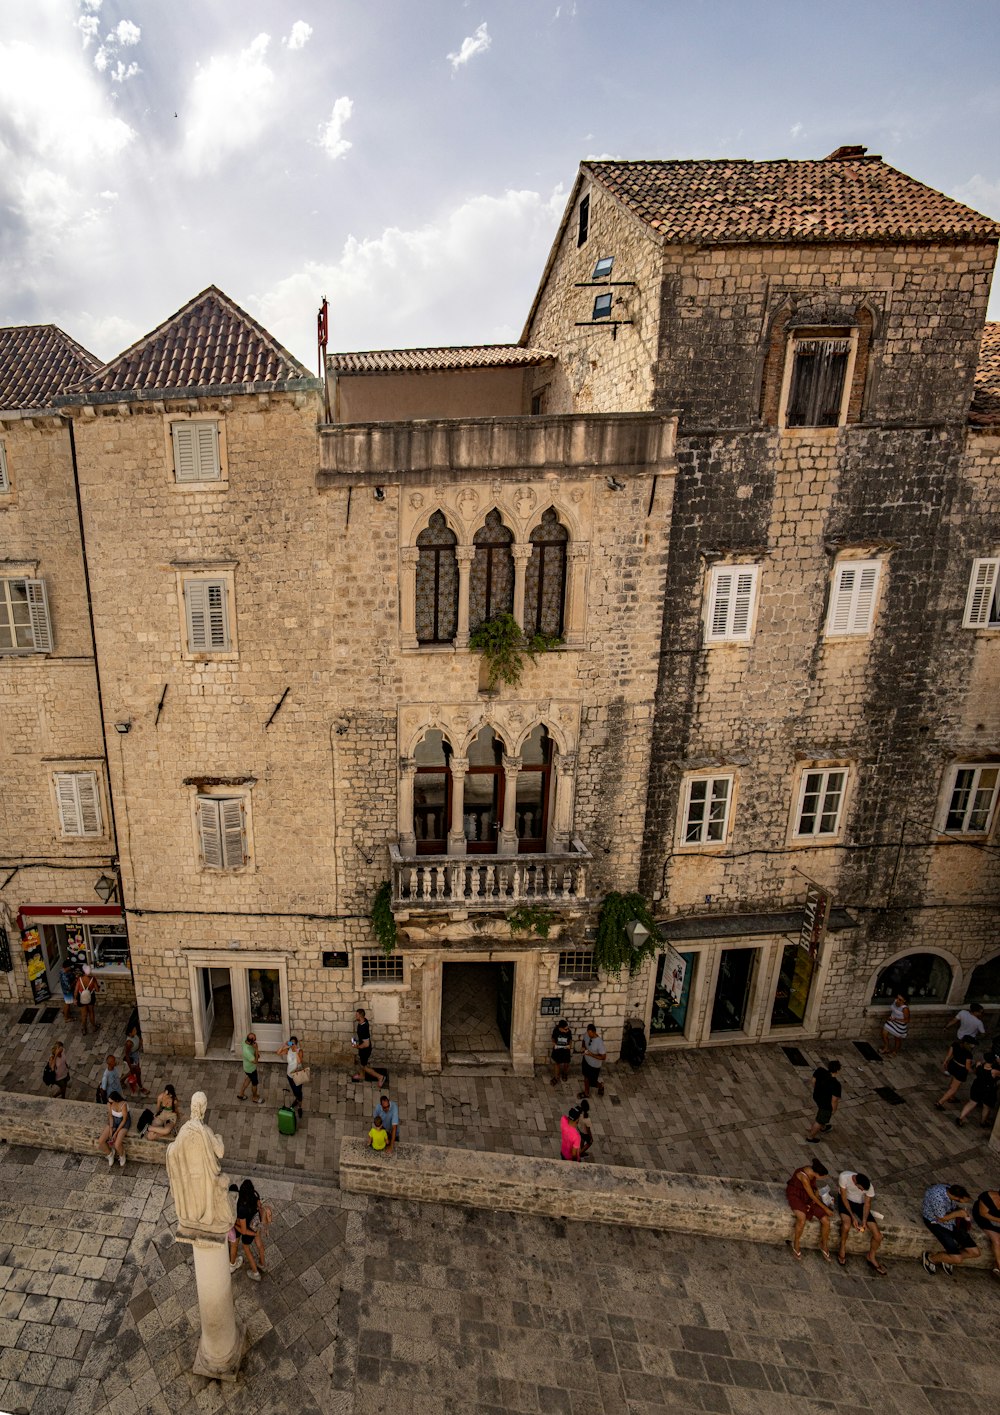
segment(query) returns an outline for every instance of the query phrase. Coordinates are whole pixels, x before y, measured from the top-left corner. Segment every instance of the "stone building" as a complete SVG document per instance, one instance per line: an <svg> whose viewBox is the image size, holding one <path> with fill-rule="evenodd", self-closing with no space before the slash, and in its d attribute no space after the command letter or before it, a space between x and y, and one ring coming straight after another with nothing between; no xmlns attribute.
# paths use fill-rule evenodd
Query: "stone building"
<svg viewBox="0 0 1000 1415"><path fill-rule="evenodd" d="M115 830L107 773L75 478L72 427L53 404L69 385L95 371L100 362L54 325L0 328L0 975L0 993L40 1002L60 999L59 976L65 958L88 958L101 969L107 996L129 996L131 987L122 910L107 886L114 886ZM104 900L94 889L105 881Z"/></svg>

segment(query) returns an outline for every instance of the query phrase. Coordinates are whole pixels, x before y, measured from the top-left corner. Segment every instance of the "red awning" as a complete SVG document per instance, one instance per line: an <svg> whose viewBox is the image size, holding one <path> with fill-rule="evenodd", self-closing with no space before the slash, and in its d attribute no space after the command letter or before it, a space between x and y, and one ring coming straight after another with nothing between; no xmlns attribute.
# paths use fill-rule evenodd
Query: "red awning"
<svg viewBox="0 0 1000 1415"><path fill-rule="evenodd" d="M22 906L18 913L18 925L23 929L30 920L81 919L116 920L122 918L122 907L116 904L78 905L29 905Z"/></svg>

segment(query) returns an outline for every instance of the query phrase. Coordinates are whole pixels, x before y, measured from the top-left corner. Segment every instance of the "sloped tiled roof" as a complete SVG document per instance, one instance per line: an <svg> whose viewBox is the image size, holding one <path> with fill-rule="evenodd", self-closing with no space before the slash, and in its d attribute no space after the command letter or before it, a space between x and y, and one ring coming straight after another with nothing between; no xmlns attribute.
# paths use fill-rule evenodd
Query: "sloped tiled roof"
<svg viewBox="0 0 1000 1415"><path fill-rule="evenodd" d="M1000 322L985 324L981 345L979 362L976 373L973 398L970 414L970 421L977 424L1000 424Z"/></svg>
<svg viewBox="0 0 1000 1415"><path fill-rule="evenodd" d="M262 326L213 285L189 301L182 309L73 389L75 396L91 399L109 395L118 398L161 396L168 393L251 392L318 386L318 381L282 346Z"/></svg>
<svg viewBox="0 0 1000 1415"><path fill-rule="evenodd" d="M768 242L921 241L974 237L996 240L1000 235L999 224L884 163L881 158L861 156L862 149L851 149L854 155L813 160L594 161L582 163L582 169L668 242L706 244Z"/></svg>
<svg viewBox="0 0 1000 1415"><path fill-rule="evenodd" d="M509 344L503 345L466 346L349 352L338 352L328 356L328 366L331 372L338 374L377 374L419 371L442 371L472 368L525 367L539 365L554 359L554 355L544 350Z"/></svg>
<svg viewBox="0 0 1000 1415"><path fill-rule="evenodd" d="M0 328L0 408L8 410L41 409L50 406L55 398L71 385L100 367L100 360L86 350L57 326L49 324L17 326Z"/></svg>

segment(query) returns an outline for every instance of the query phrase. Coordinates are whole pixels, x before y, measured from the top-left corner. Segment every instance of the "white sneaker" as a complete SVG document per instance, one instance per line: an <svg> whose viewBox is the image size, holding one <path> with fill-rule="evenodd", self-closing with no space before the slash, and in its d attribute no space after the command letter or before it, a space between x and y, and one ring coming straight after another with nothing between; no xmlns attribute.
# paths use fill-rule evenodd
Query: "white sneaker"
<svg viewBox="0 0 1000 1415"><path fill-rule="evenodd" d="M264 1105L265 1103L264 1098L255 1098L254 1104L259 1105Z"/></svg>
<svg viewBox="0 0 1000 1415"><path fill-rule="evenodd" d="M118 1155L118 1163L120 1167L124 1167L126 1162L126 1158L123 1153Z"/></svg>
<svg viewBox="0 0 1000 1415"><path fill-rule="evenodd" d="M248 1270L247 1275L248 1279L257 1282L261 1281L260 1273L252 1270Z"/></svg>
<svg viewBox="0 0 1000 1415"><path fill-rule="evenodd" d="M107 1161L109 1168L113 1167L115 1159L115 1152L112 1150L107 1157Z"/></svg>
<svg viewBox="0 0 1000 1415"><path fill-rule="evenodd" d="M244 1260L241 1254L234 1262L230 1263L230 1269L231 1273L234 1273L240 1269L243 1265Z"/></svg>

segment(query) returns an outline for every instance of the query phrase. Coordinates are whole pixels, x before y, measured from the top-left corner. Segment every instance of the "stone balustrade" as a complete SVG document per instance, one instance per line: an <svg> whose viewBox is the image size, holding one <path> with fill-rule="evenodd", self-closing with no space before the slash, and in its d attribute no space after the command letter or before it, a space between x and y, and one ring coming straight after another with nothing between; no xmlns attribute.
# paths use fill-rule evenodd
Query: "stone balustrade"
<svg viewBox="0 0 1000 1415"><path fill-rule="evenodd" d="M545 905L556 908L563 906L581 907L587 904L587 867L592 857L580 841L574 839L571 851L563 853L504 855L499 854L402 856L397 845L389 845L393 908L414 909L452 907L474 910L513 908L522 903Z"/></svg>

